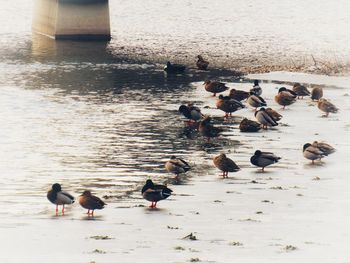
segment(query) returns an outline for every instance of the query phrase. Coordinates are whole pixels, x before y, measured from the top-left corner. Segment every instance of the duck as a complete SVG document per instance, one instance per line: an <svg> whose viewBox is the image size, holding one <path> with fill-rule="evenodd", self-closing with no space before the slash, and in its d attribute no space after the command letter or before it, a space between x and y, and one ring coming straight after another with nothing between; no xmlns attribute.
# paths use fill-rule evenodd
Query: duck
<svg viewBox="0 0 350 263"><path fill-rule="evenodd" d="M276 122L281 120L283 116L276 111L271 108L267 108L265 109L268 114L272 117L273 117L273 118Z"/></svg>
<svg viewBox="0 0 350 263"><path fill-rule="evenodd" d="M264 172L264 168L270 165L278 162L281 158L270 152L263 152L259 150L256 150L254 154L250 159L250 162L254 165L260 167L262 167L262 172Z"/></svg>
<svg viewBox="0 0 350 263"><path fill-rule="evenodd" d="M187 162L180 158L174 157L176 156L171 156L170 160L169 160L165 163L165 167L168 172L171 173L175 174L177 176L174 178L178 179L179 174L185 173L191 169L190 165Z"/></svg>
<svg viewBox="0 0 350 263"><path fill-rule="evenodd" d="M247 103L254 108L255 108L255 110L259 107L267 106L267 105L264 99L258 95L257 95L253 92L251 90L250 95L247 100Z"/></svg>
<svg viewBox="0 0 350 263"><path fill-rule="evenodd" d="M188 119L189 119L189 122L196 122L200 120L203 116L200 109L197 107L196 107L191 103L187 105L181 105L178 110L181 113Z"/></svg>
<svg viewBox="0 0 350 263"><path fill-rule="evenodd" d="M164 68L164 71L168 73L182 73L186 70L186 66L185 65L177 64L172 64L169 60Z"/></svg>
<svg viewBox="0 0 350 263"><path fill-rule="evenodd" d="M258 96L260 96L262 93L262 89L259 85L259 81L258 80L254 80L254 84L252 89L249 91Z"/></svg>
<svg viewBox="0 0 350 263"><path fill-rule="evenodd" d="M201 70L207 70L209 63L208 61L204 60L202 56L200 55L197 56L198 59L196 63L198 69Z"/></svg>
<svg viewBox="0 0 350 263"><path fill-rule="evenodd" d="M56 215L58 215L58 206L61 205L62 205L62 215L64 215L65 209L65 205L69 205L74 203L75 201L74 197L68 193L63 191L62 190L61 185L58 183L54 183L51 188L47 193L47 197L50 202L56 205Z"/></svg>
<svg viewBox="0 0 350 263"><path fill-rule="evenodd" d="M165 185L158 185L153 183L151 179L148 179L142 189L141 192L144 199L151 202L150 208L156 208L157 202L158 202L165 199L169 197L173 191L170 189Z"/></svg>
<svg viewBox="0 0 350 263"><path fill-rule="evenodd" d="M231 89L229 93L229 97L238 101L241 101L247 99L250 95L250 93L242 90Z"/></svg>
<svg viewBox="0 0 350 263"><path fill-rule="evenodd" d="M281 87L278 92L279 93L275 96L275 100L279 105L283 106L283 109L285 109L285 107L290 105L296 102L296 95L295 95L289 91L284 87Z"/></svg>
<svg viewBox="0 0 350 263"><path fill-rule="evenodd" d="M310 93L308 89L304 86L299 83L295 83L293 87L293 90L297 95L298 100L301 96L302 99L304 96L310 96Z"/></svg>
<svg viewBox="0 0 350 263"><path fill-rule="evenodd" d="M214 127L211 123L210 125L211 118L208 116L207 116L200 122L199 127L199 131L203 136L207 137L207 141L210 142L210 139L216 137L218 137L223 130L222 128L216 127Z"/></svg>
<svg viewBox="0 0 350 263"><path fill-rule="evenodd" d="M219 155L213 158L213 162L215 166L223 172L224 173L220 176L223 176L223 178L228 178L228 173L231 172L236 172L240 170L240 169L233 160L232 160L222 153L222 154Z"/></svg>
<svg viewBox="0 0 350 263"><path fill-rule="evenodd" d="M240 123L239 128L241 132L258 132L261 128L261 124L255 121L244 118Z"/></svg>
<svg viewBox="0 0 350 263"><path fill-rule="evenodd" d="M327 143L323 142L314 141L312 144L312 146L317 148L323 152L324 154L328 156L329 155L335 152L336 150L335 148Z"/></svg>
<svg viewBox="0 0 350 263"><path fill-rule="evenodd" d="M225 91L229 89L224 83L216 81L206 80L203 85L204 85L206 91L213 93L213 96L216 96L217 93L220 93Z"/></svg>
<svg viewBox="0 0 350 263"><path fill-rule="evenodd" d="M323 152L317 147L315 147L309 143L307 143L303 145L303 156L307 159L311 160L313 165L315 160L320 159L320 160L327 155Z"/></svg>
<svg viewBox="0 0 350 263"><path fill-rule="evenodd" d="M319 100L317 105L320 110L326 113L325 117L328 117L329 113L337 113L339 109L333 104L329 101L323 98L319 99Z"/></svg>
<svg viewBox="0 0 350 263"><path fill-rule="evenodd" d="M262 126L263 129L267 129L267 126L277 126L278 124L276 120L266 111L264 107L263 106L260 110L255 112L255 116L259 123L262 124L263 128Z"/></svg>
<svg viewBox="0 0 350 263"><path fill-rule="evenodd" d="M225 112L225 117L227 118L229 115L232 116L232 112L234 112L240 109L242 109L246 107L239 101L232 99L231 98L227 96L219 95L219 98L217 102L216 103L217 108Z"/></svg>
<svg viewBox="0 0 350 263"><path fill-rule="evenodd" d="M79 197L79 203L83 208L88 209L88 213L87 211L88 216L94 216L94 210L99 209L97 210L103 209L106 204L98 197L94 195L93 196L89 190L85 190ZM90 212L91 209L91 214Z"/></svg>
<svg viewBox="0 0 350 263"><path fill-rule="evenodd" d="M311 92L311 97L312 101L319 101L323 96L323 91L322 87L314 87Z"/></svg>

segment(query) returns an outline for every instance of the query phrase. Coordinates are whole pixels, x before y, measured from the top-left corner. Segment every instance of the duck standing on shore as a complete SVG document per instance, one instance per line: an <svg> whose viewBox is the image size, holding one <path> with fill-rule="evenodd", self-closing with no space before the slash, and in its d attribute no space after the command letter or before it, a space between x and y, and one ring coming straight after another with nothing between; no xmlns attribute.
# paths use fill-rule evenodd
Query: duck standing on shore
<svg viewBox="0 0 350 263"><path fill-rule="evenodd" d="M200 122L199 127L199 131L203 136L207 137L207 141L210 142L210 139L216 137L218 137L223 130L222 128L216 127L214 127L211 123L210 125L211 118L208 116L207 116Z"/></svg>
<svg viewBox="0 0 350 263"><path fill-rule="evenodd" d="M258 132L261 128L261 124L255 121L244 118L240 123L239 128L241 132Z"/></svg>
<svg viewBox="0 0 350 263"><path fill-rule="evenodd" d="M297 95L298 100L301 97L302 100L304 96L309 96L311 95L308 89L304 86L299 83L295 83L293 87L293 90Z"/></svg>
<svg viewBox="0 0 350 263"><path fill-rule="evenodd" d="M168 172L176 175L175 179L178 180L180 174L185 173L191 169L190 165L187 162L180 158L174 157L176 156L171 156L170 160L169 160L165 163L165 167Z"/></svg>
<svg viewBox="0 0 350 263"><path fill-rule="evenodd" d="M188 120L189 118L189 122L196 122L200 120L203 116L200 109L192 104L192 103L187 104L189 105L181 105L179 108L179 112L183 114Z"/></svg>
<svg viewBox="0 0 350 263"><path fill-rule="evenodd" d="M258 122L264 127L262 128L267 130L268 125L269 126L277 126L278 124L276 120L266 111L264 107L261 108L261 109L255 112L255 116L258 121Z"/></svg>
<svg viewBox="0 0 350 263"><path fill-rule="evenodd" d="M182 73L186 70L186 66L185 65L177 64L172 64L169 60L164 68L164 71L168 73Z"/></svg>
<svg viewBox="0 0 350 263"><path fill-rule="evenodd" d="M281 158L270 152L263 152L259 150L257 150L251 158L250 160L253 165L260 167L262 167L262 172L264 172L264 168L270 165L278 162Z"/></svg>
<svg viewBox="0 0 350 263"><path fill-rule="evenodd" d="M258 95L257 95L253 92L251 90L250 95L247 100L247 103L254 108L255 108L255 112L259 106L260 107L267 106L267 105L264 99Z"/></svg>
<svg viewBox="0 0 350 263"><path fill-rule="evenodd" d="M88 213L87 211L88 216L94 216L94 210L99 209L103 209L106 204L98 197L94 195L92 195L90 191L86 190L80 195L79 199L79 203L83 208L88 209ZM91 209L91 214L90 212Z"/></svg>
<svg viewBox="0 0 350 263"><path fill-rule="evenodd" d="M56 205L56 215L58 215L58 206L61 205L62 205L62 215L64 215L65 209L64 211L64 206L66 205L73 204L74 202L74 197L68 193L67 192L63 192L61 188L61 185L57 183L54 183L51 188L47 193L47 197L50 202Z"/></svg>
<svg viewBox="0 0 350 263"><path fill-rule="evenodd" d="M320 160L325 156L327 155L317 147L314 146L309 143L307 143L303 145L303 156L307 159L308 159L312 161L312 164L314 164L314 161L318 159Z"/></svg>
<svg viewBox="0 0 350 263"><path fill-rule="evenodd" d="M215 157L214 156L213 162L216 167L220 169L223 173L221 176L223 176L223 178L228 178L228 172L236 172L240 170L240 169L236 164L234 161L227 157L226 156L225 154L221 154Z"/></svg>
<svg viewBox="0 0 350 263"><path fill-rule="evenodd" d="M213 96L216 96L216 93L220 93L225 91L229 89L224 83L216 81L206 80L203 85L204 85L206 91L213 93Z"/></svg>
<svg viewBox="0 0 350 263"><path fill-rule="evenodd" d="M207 70L209 63L208 61L204 60L202 56L200 55L197 56L198 59L196 63L198 69L201 70Z"/></svg>
<svg viewBox="0 0 350 263"><path fill-rule="evenodd" d="M338 112L338 108L333 104L327 100L323 98L321 98L318 102L318 104L317 105L320 110L326 113L327 114L323 116L325 117L328 117L329 113L336 113Z"/></svg>
<svg viewBox="0 0 350 263"><path fill-rule="evenodd" d="M229 97L238 101L246 100L250 95L250 93L242 90L231 89L229 95Z"/></svg>
<svg viewBox="0 0 350 263"><path fill-rule="evenodd" d="M157 202L158 202L167 198L171 195L172 191L171 189L167 188L167 186L165 185L157 185L152 182L152 180L148 179L142 189L141 192L144 199L151 202L150 208L156 208Z"/></svg>
<svg viewBox="0 0 350 263"><path fill-rule="evenodd" d="M242 109L246 107L239 101L232 99L229 97L221 95L219 95L219 98L217 102L216 103L217 108L225 112L225 118L227 118L230 116L232 116L232 112L234 112L240 109Z"/></svg>
<svg viewBox="0 0 350 263"><path fill-rule="evenodd" d="M262 92L262 88L259 86L259 80L254 80L254 83L253 88L249 91L258 96L261 96Z"/></svg>
<svg viewBox="0 0 350 263"><path fill-rule="evenodd" d="M296 93L292 91L285 88L286 87L281 87L278 92L279 93L275 96L275 100L279 105L283 106L283 109L285 109L285 107L290 105L296 102Z"/></svg>
<svg viewBox="0 0 350 263"><path fill-rule="evenodd" d="M322 151L325 155L329 155L335 152L336 150L336 149L327 143L323 142L319 142L315 141L312 144L312 146L317 148Z"/></svg>
<svg viewBox="0 0 350 263"><path fill-rule="evenodd" d="M276 122L281 120L283 116L276 111L271 108L267 108L265 109L266 111Z"/></svg>
<svg viewBox="0 0 350 263"><path fill-rule="evenodd" d="M322 87L314 87L311 92L311 97L312 101L319 101L323 96L323 91Z"/></svg>

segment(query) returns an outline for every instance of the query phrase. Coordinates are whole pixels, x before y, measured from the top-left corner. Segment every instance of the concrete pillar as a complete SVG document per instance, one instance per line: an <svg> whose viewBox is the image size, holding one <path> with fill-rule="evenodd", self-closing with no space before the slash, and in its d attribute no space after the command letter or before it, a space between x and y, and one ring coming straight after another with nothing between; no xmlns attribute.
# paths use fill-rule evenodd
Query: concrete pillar
<svg viewBox="0 0 350 263"><path fill-rule="evenodd" d="M48 36L55 39L89 40L110 40L110 25L108 0L34 0L33 21L32 28L34 32Z"/></svg>

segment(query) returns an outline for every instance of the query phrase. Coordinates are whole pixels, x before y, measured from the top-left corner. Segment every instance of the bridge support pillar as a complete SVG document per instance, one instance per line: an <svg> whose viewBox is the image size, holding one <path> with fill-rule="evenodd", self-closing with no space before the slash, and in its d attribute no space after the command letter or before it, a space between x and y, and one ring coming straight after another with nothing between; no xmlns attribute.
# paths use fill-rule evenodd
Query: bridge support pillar
<svg viewBox="0 0 350 263"><path fill-rule="evenodd" d="M32 26L33 32L39 33L55 39L84 40L110 40L111 36L110 31L109 7L108 0L34 0L33 21Z"/></svg>

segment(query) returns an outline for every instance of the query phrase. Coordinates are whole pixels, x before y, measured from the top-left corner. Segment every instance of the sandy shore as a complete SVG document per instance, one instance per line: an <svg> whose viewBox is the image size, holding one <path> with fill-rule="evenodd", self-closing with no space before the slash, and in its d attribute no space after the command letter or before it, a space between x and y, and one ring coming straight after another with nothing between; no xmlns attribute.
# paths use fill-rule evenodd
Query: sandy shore
<svg viewBox="0 0 350 263"><path fill-rule="evenodd" d="M281 110L272 99L277 90L278 84L263 82L263 95L269 105L278 110L284 116L280 125L275 129L252 134L241 134L237 128L237 118L224 122L225 136L208 146L201 137L189 142L198 144L201 153L189 161L195 167L183 185L170 185L175 195L158 204L159 209L151 210L147 207L148 203L137 194L130 198L119 201L110 201L105 210L97 211L94 220L88 218L77 204L68 209L65 216L54 217L54 207L47 202L45 195L38 197L43 209L13 219L1 214L1 235L3 240L0 258L2 262L108 262L117 261L123 262L133 262L142 260L146 262L253 262L347 262L350 255L347 246L350 236L350 231L347 226L350 218L350 199L347 154L350 150L349 135L350 129L348 88L344 88L348 79L337 82L326 77L327 83L337 87L325 87L324 94L340 108L340 113L323 119L321 113L310 99L300 100L286 110ZM338 151L314 166L302 156L301 148L303 144L314 140L327 141ZM241 171L224 180L218 177L218 171L212 165L212 157L216 154L211 150L216 147L223 147L223 151L242 167ZM272 151L283 158L281 162L268 168L265 174L249 163L250 156L257 149ZM201 83L194 83L192 92L183 99L193 98L204 106L214 106L215 99L205 92ZM252 76L276 81L280 77L290 81L303 80L313 83L322 84L323 80L315 76L280 73L276 75ZM216 116L215 121L220 122L223 113L215 109L205 109L204 113ZM229 83L230 86L248 90L252 85L245 83ZM253 118L253 110L245 109L236 114ZM185 237L192 233L195 240Z"/></svg>

